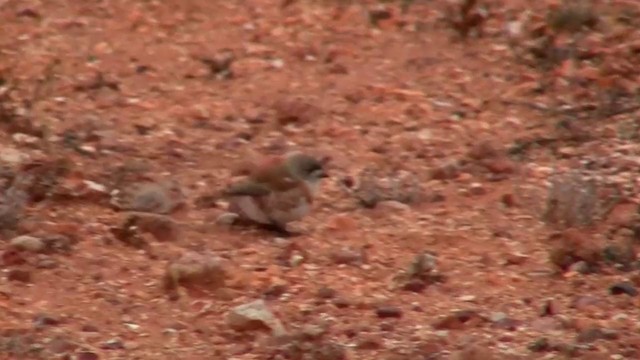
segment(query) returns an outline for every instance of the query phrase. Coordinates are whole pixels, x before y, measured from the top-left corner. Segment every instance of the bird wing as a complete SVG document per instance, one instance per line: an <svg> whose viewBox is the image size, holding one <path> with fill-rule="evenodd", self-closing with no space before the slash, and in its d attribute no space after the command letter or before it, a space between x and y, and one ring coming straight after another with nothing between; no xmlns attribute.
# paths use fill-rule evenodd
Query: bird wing
<svg viewBox="0 0 640 360"><path fill-rule="evenodd" d="M274 191L280 192L287 191L299 186L300 182L292 177L291 177L286 168L279 166L267 166L256 169L250 178L255 182L260 184L264 184Z"/></svg>
<svg viewBox="0 0 640 360"><path fill-rule="evenodd" d="M264 185L264 184L251 181L244 181L231 185L224 191L224 195L229 196L265 196L271 193L271 191L268 186Z"/></svg>

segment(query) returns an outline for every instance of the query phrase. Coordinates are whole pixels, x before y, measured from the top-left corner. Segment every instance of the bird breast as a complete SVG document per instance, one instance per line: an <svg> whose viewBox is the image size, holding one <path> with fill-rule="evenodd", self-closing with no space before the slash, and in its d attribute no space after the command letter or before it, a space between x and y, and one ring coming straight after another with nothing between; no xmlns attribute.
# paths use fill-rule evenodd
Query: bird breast
<svg viewBox="0 0 640 360"><path fill-rule="evenodd" d="M301 219L308 214L311 209L311 205L307 199L305 189L299 187L288 191L278 192L273 192L269 196L262 198L257 198L246 196L238 197L232 200L232 205L236 210L240 210L241 215L259 223L266 224L274 223L283 224ZM312 194L315 190L315 185L307 184Z"/></svg>

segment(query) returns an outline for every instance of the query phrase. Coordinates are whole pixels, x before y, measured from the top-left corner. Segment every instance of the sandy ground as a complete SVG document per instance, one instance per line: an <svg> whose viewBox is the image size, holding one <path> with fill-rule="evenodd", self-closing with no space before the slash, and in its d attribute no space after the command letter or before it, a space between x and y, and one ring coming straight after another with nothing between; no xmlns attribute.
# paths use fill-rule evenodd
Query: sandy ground
<svg viewBox="0 0 640 360"><path fill-rule="evenodd" d="M403 14L399 2L169 0L165 1L7 1L0 2L0 240L2 274L0 282L0 355L4 359L532 359L634 359L640 357L636 211L640 152L637 103L640 8L633 2L596 2L596 10L565 10L550 2L480 1L467 13L445 1L417 1ZM216 194L261 158L297 149L328 158L329 174L309 216L289 226L301 234L286 239L252 227L224 225L219 218L226 208ZM208 261L212 270L169 292L162 286L167 267L182 258L200 271ZM238 306L261 299L256 318L243 319Z"/></svg>

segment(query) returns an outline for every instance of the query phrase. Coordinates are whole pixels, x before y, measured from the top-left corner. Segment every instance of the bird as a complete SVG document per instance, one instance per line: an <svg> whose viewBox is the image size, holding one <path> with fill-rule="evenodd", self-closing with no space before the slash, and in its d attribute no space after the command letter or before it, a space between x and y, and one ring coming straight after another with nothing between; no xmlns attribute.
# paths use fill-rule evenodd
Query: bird
<svg viewBox="0 0 640 360"><path fill-rule="evenodd" d="M229 211L238 215L240 219L248 220L259 225L264 228L274 231L284 236L293 235L287 229L286 224L301 219L309 213L322 180L329 177L325 169L326 159L321 160L304 152L294 151L281 156L266 160L262 165L255 167L251 173L245 179L230 185L222 191L222 197L229 199Z"/></svg>

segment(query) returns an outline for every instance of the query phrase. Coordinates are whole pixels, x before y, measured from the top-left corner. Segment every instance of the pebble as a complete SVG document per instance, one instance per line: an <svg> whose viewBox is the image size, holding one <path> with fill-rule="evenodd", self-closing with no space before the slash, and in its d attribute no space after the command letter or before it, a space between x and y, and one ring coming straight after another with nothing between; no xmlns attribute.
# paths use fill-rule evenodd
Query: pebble
<svg viewBox="0 0 640 360"><path fill-rule="evenodd" d="M224 213L219 215L216 220L216 224L218 225L225 226L229 226L236 222L239 217L239 215L235 213L230 212L226 212Z"/></svg>
<svg viewBox="0 0 640 360"><path fill-rule="evenodd" d="M82 332L97 332L100 330L94 325L90 324L86 324L82 326L81 329Z"/></svg>
<svg viewBox="0 0 640 360"><path fill-rule="evenodd" d="M96 353L89 351L82 351L78 353L77 352L76 359L79 360L97 360L100 358L99 357Z"/></svg>
<svg viewBox="0 0 640 360"><path fill-rule="evenodd" d="M331 253L330 256L331 260L336 264L340 265L341 264L362 264L364 260L363 252L358 250L345 247L337 250Z"/></svg>
<svg viewBox="0 0 640 360"><path fill-rule="evenodd" d="M101 344L101 348L103 349L110 350L115 350L126 349L122 340L118 338L114 338L109 340L108 340Z"/></svg>
<svg viewBox="0 0 640 360"><path fill-rule="evenodd" d="M624 313L620 313L611 317L612 320L615 321L621 321L629 319L629 315Z"/></svg>
<svg viewBox="0 0 640 360"><path fill-rule="evenodd" d="M45 243L39 238L27 235L21 235L10 240L10 245L19 250L27 251L32 252L42 252L45 248Z"/></svg>
<svg viewBox="0 0 640 360"><path fill-rule="evenodd" d="M26 161L29 157L28 155L16 149L7 147L0 147L0 162L10 165L16 165Z"/></svg>
<svg viewBox="0 0 640 360"><path fill-rule="evenodd" d="M269 309L265 301L261 299L235 307L226 314L226 321L229 327L238 331L248 331L257 330L261 328L266 328L271 330L275 336L280 336L286 334L283 324L275 316Z"/></svg>
<svg viewBox="0 0 640 360"><path fill-rule="evenodd" d="M30 271L22 269L11 269L7 274L7 279L10 281L14 281L27 283L32 281L32 275Z"/></svg>
<svg viewBox="0 0 640 360"><path fill-rule="evenodd" d="M376 315L380 318L401 318L403 314L402 310L400 308L392 306L381 306L375 309Z"/></svg>
<svg viewBox="0 0 640 360"><path fill-rule="evenodd" d="M436 329L440 330L445 329L449 330L458 329L462 329L466 327L473 327L478 325L487 319L474 310L459 310L444 316L436 320L432 325Z"/></svg>
<svg viewBox="0 0 640 360"><path fill-rule="evenodd" d="M343 309L352 306L352 301L351 301L348 299L343 297L339 297L333 300L333 304L336 308Z"/></svg>
<svg viewBox="0 0 640 360"><path fill-rule="evenodd" d="M182 255L179 259L169 265L164 276L165 289L170 292L174 292L178 285L198 284L205 285L211 289L214 289L223 287L229 274L223 265L222 259L208 253L201 254L192 251L188 251Z"/></svg>
<svg viewBox="0 0 640 360"><path fill-rule="evenodd" d="M490 315L490 321L496 323L494 322L499 322L504 320L508 318L507 314L503 312L495 312Z"/></svg>
<svg viewBox="0 0 640 360"><path fill-rule="evenodd" d="M356 347L357 349L366 350L373 350L382 348L383 344L383 339L376 335L370 334L366 334L368 335L363 336L363 338L358 341Z"/></svg>
<svg viewBox="0 0 640 360"><path fill-rule="evenodd" d="M27 144L31 145L37 143L40 139L37 137L22 133L15 133L11 136L15 143L22 144Z"/></svg>
<svg viewBox="0 0 640 360"><path fill-rule="evenodd" d="M335 297L337 293L338 292L334 289L324 286L320 288L319 288L317 292L316 291L316 296L321 299L330 299Z"/></svg>
<svg viewBox="0 0 640 360"><path fill-rule="evenodd" d="M551 349L551 345L547 337L543 337L537 339L530 343L527 347L530 351L535 352L543 352L548 351Z"/></svg>
<svg viewBox="0 0 640 360"><path fill-rule="evenodd" d="M619 338L619 334L614 330L604 329L596 327L592 327L579 332L576 338L576 342L581 343L591 343L598 340L602 339L607 340L614 340Z"/></svg>
<svg viewBox="0 0 640 360"><path fill-rule="evenodd" d="M60 320L56 318L46 314L40 313L41 314L37 314L34 318L34 327L38 329L45 328L43 327L50 326L55 326L60 324Z"/></svg>
<svg viewBox="0 0 640 360"><path fill-rule="evenodd" d="M638 291L631 282L623 282L612 285L609 289L609 291L611 295L615 295L626 294L630 296L634 297L638 295Z"/></svg>
<svg viewBox="0 0 640 360"><path fill-rule="evenodd" d="M449 335L449 330L436 330L434 334L439 337L443 338L447 338Z"/></svg>
<svg viewBox="0 0 640 360"><path fill-rule="evenodd" d="M486 194L487 192L486 188L480 183L471 183L468 190L471 195L477 196Z"/></svg>

